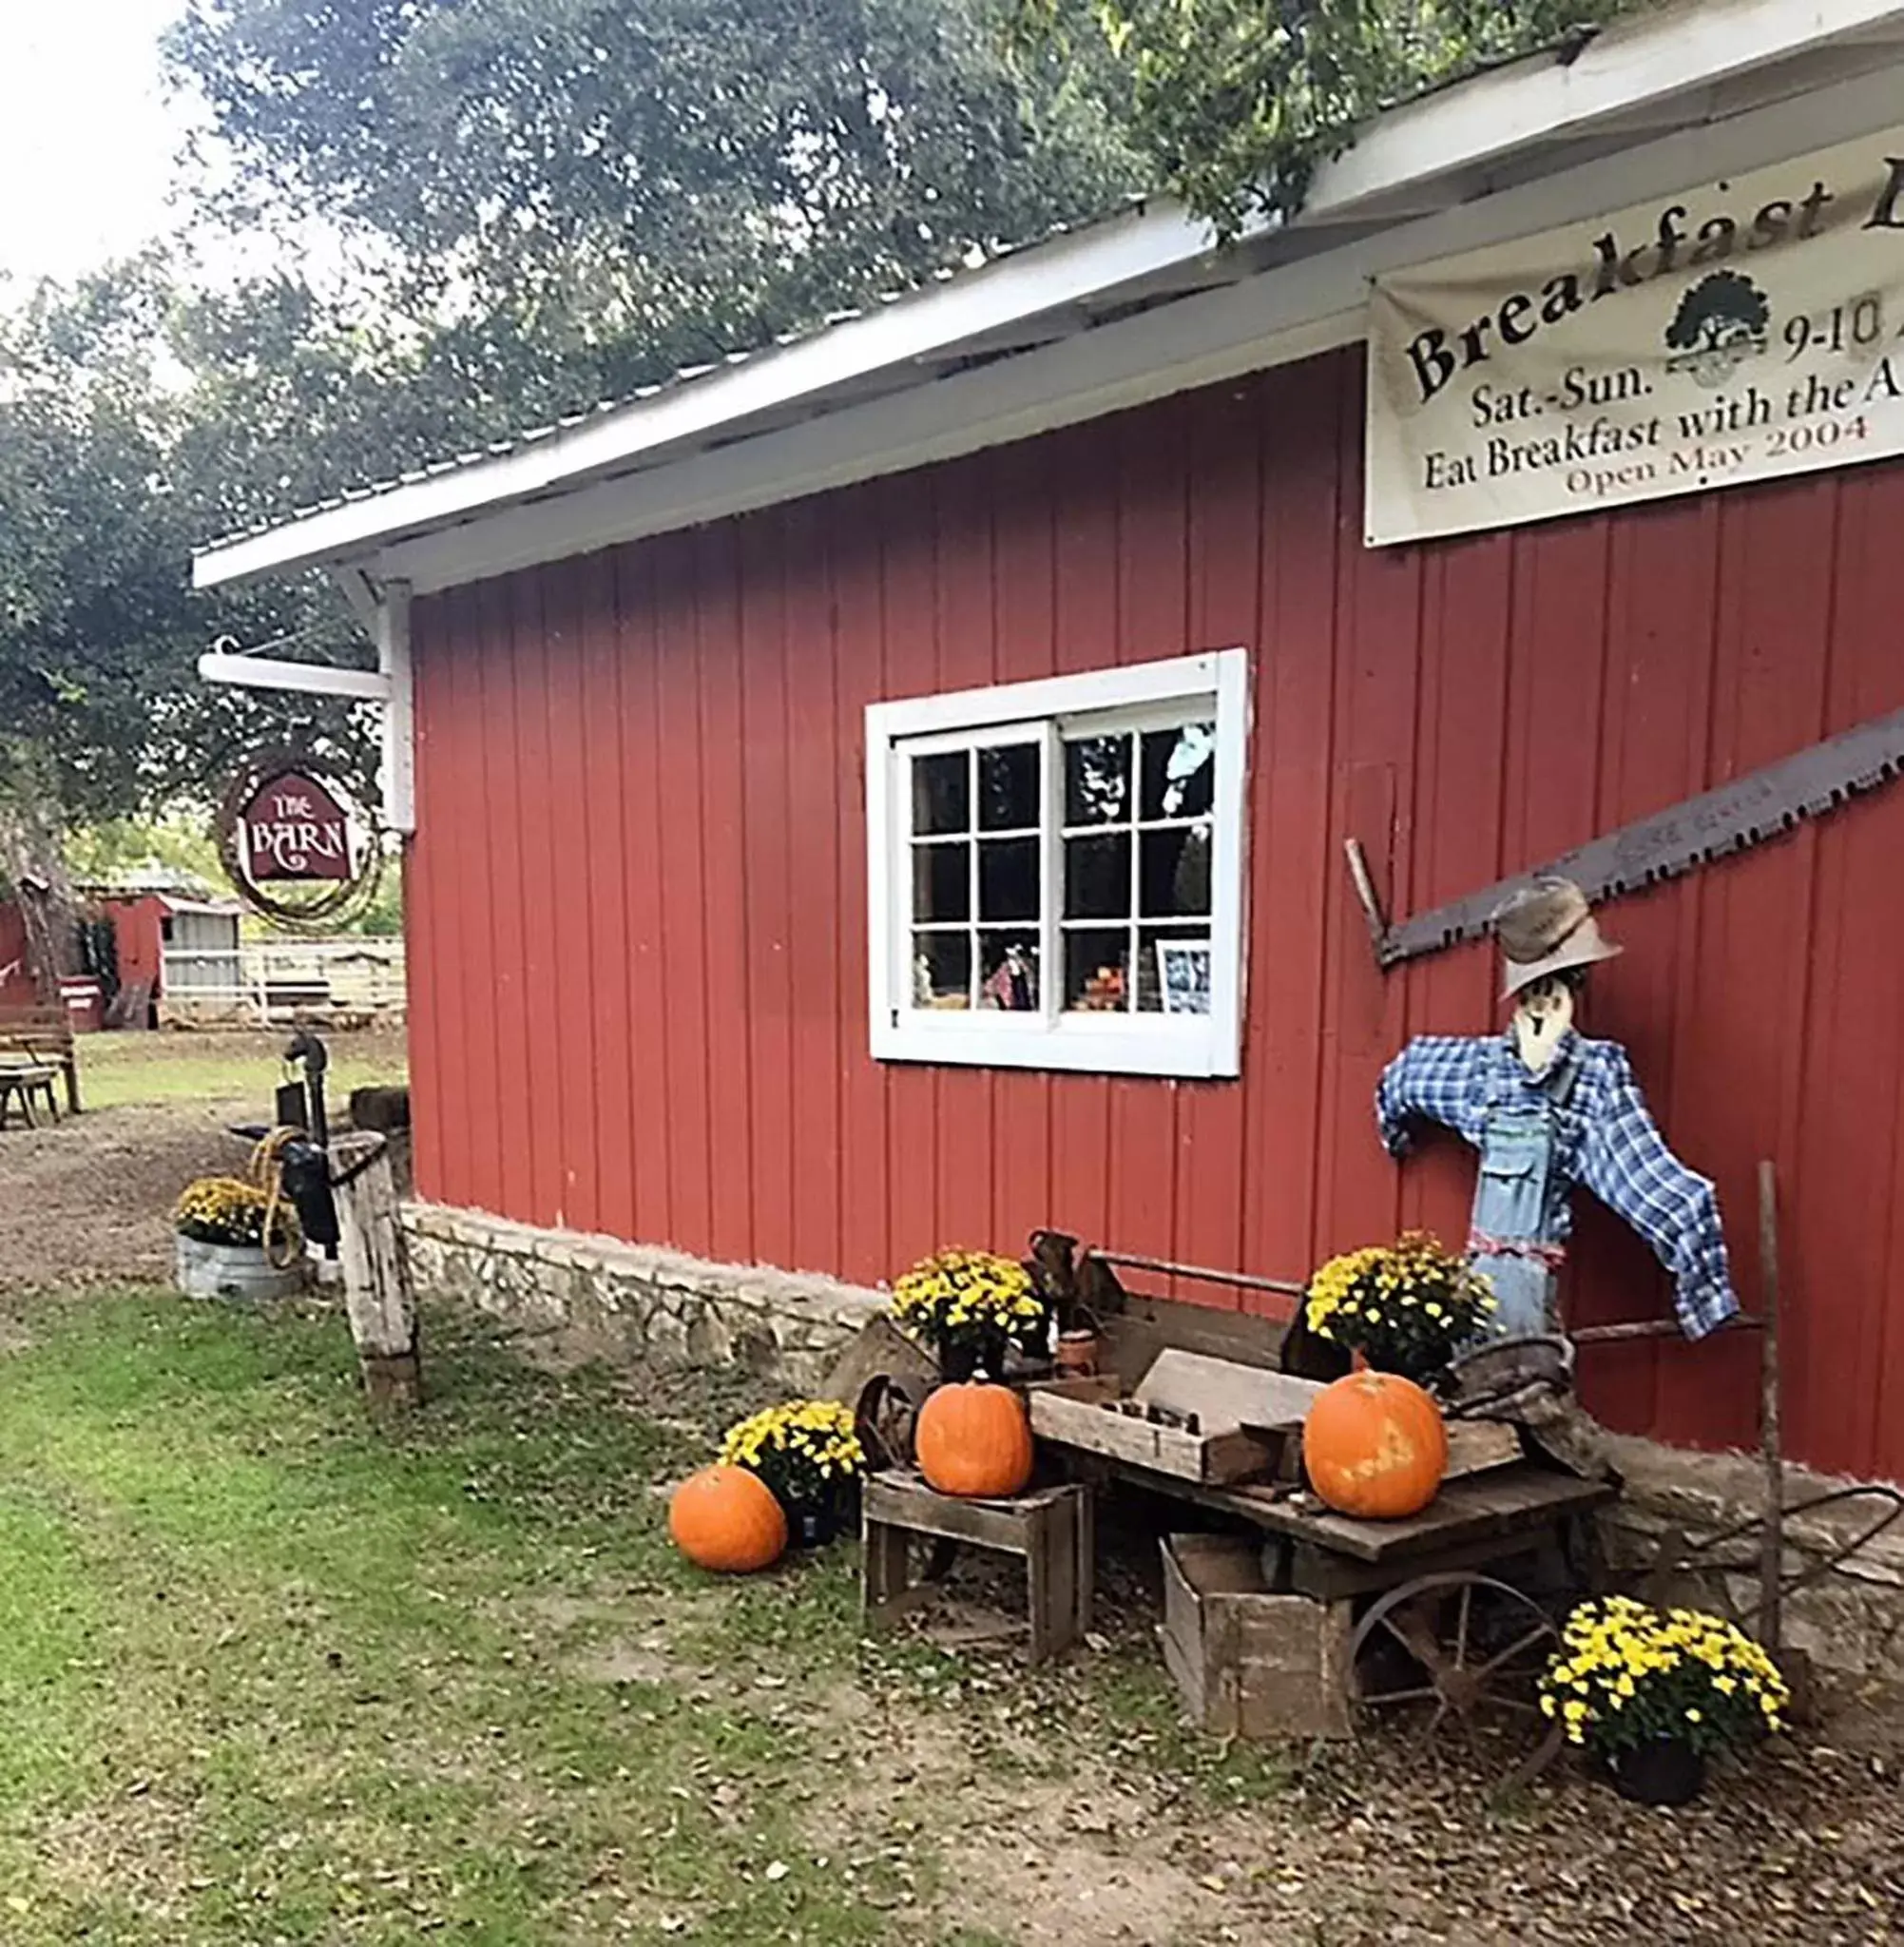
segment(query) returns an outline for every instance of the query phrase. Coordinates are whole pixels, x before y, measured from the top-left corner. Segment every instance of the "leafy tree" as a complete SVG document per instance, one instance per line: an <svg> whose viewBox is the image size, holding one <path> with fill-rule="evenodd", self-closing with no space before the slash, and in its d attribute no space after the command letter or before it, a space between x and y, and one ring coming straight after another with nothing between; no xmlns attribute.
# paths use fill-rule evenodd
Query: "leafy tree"
<svg viewBox="0 0 1904 1947"><path fill-rule="evenodd" d="M1357 125L1377 109L1491 63L1578 41L1592 26L1646 0L1018 0L1016 41L1037 58L1103 34L1131 80L1134 138L1170 187L1229 235L1254 215L1289 216L1299 208L1316 164L1347 146Z"/></svg>
<svg viewBox="0 0 1904 1947"><path fill-rule="evenodd" d="M1123 78L1106 49L1009 60L992 0L184 0L167 49L178 77L210 106L212 125L191 208L201 227L223 222L248 262L273 247L282 272L231 282L156 257L41 296L0 327L0 884L48 885L47 913L62 903L61 830L172 803L207 808L233 750L268 734L312 743L366 778L373 712L200 684L195 655L225 634L252 648L288 637L325 661L365 657L359 631L323 580L202 596L189 589L189 549L209 537L586 406L739 345L756 345L998 241L1099 213L1140 175L1121 130ZM48 916L34 950L43 977L58 971L64 924Z"/></svg>
<svg viewBox="0 0 1904 1947"><path fill-rule="evenodd" d="M67 827L168 801L212 802L231 749L267 734L314 738L327 749L361 756L365 726L335 707L209 688L196 681L196 655L227 631L252 644L311 619L311 595L302 589L211 600L189 590L190 548L229 519L232 453L215 448L192 423L193 395L157 373L173 299L159 266L145 261L88 280L70 292L45 288L22 314L0 320L0 884L18 895L29 920L35 970L44 982L71 968L70 897L61 850Z"/></svg>
<svg viewBox="0 0 1904 1947"><path fill-rule="evenodd" d="M366 250L378 303L491 432L594 404L688 365L758 344L957 260L973 248L1100 214L1141 177L1122 130L1124 82L1102 45L1068 62L1054 48L1018 66L1008 57L998 0L195 0L167 45L179 74L209 103L227 186L210 193L234 218L294 226L317 217Z"/></svg>

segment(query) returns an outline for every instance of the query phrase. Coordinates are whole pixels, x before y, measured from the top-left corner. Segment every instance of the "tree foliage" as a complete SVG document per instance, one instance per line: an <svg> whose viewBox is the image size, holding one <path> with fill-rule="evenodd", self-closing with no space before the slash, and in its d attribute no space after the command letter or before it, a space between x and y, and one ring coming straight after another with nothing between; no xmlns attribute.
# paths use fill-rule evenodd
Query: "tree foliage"
<svg viewBox="0 0 1904 1947"><path fill-rule="evenodd" d="M196 0L168 43L177 69L209 104L229 180L216 195L229 214L295 223L315 217L373 246L379 301L428 346L430 366L511 427L623 394L671 370L756 345L955 261L971 249L1100 213L1140 175L1124 135L1125 83L1101 45L1079 62L1049 48L1027 65L1010 61L994 0Z"/></svg>
<svg viewBox="0 0 1904 1947"><path fill-rule="evenodd" d="M0 324L0 882L57 873L61 829L172 804L212 801L234 749L269 736L310 742L368 777L369 712L201 684L195 656L223 636L339 662L367 656L358 628L322 580L206 596L189 589L189 550L214 536L622 394L675 369L815 324L830 311L922 278L977 247L1098 213L1139 179L1112 58L1010 60L990 0L183 0L166 53L179 82L209 106L211 126L185 204L192 242L38 297Z"/></svg>
<svg viewBox="0 0 1904 1947"><path fill-rule="evenodd" d="M1298 210L1317 164L1345 148L1358 125L1378 109L1487 65L1552 47L1567 49L1593 26L1647 0L1019 0L1016 42L1037 56L1102 35L1131 79L1132 134L1168 186L1230 235L1254 215L1289 216Z"/></svg>

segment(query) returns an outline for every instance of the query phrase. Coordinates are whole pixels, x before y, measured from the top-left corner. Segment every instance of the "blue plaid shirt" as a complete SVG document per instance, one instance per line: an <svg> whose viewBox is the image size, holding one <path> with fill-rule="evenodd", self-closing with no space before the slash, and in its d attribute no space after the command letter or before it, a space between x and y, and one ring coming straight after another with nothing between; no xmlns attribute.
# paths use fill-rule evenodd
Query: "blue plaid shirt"
<svg viewBox="0 0 1904 1947"><path fill-rule="evenodd" d="M1586 1039L1569 1032L1555 1054L1556 1066L1573 1052L1580 1070L1567 1107L1559 1110L1558 1166L1569 1182L1583 1185L1643 1236L1676 1281L1676 1304L1685 1337L1700 1339L1738 1312L1713 1184L1683 1166L1667 1147L1644 1101L1624 1048L1610 1041ZM1414 1039L1383 1072L1375 1097L1382 1142L1397 1159L1409 1149L1408 1123L1417 1118L1448 1126L1478 1148L1487 1111L1493 1104L1532 1104L1542 1093L1542 1080L1529 1072L1510 1036L1423 1036ZM1569 1220L1563 1213L1560 1239L1564 1243Z"/></svg>

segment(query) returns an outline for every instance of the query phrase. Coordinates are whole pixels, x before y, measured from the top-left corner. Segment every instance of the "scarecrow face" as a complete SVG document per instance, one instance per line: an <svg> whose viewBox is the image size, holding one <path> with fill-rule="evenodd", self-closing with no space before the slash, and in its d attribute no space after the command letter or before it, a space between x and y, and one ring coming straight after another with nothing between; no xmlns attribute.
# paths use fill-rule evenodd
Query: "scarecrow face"
<svg viewBox="0 0 1904 1947"><path fill-rule="evenodd" d="M1517 994L1512 1029L1521 1058L1532 1073L1543 1073L1575 1017L1576 984L1563 974L1552 974L1531 983Z"/></svg>

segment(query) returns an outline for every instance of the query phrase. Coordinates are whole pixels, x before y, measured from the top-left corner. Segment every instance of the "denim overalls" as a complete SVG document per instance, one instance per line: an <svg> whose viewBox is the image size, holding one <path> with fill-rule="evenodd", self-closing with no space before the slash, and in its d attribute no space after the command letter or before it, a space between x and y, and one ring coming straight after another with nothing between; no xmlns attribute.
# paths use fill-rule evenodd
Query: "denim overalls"
<svg viewBox="0 0 1904 1947"><path fill-rule="evenodd" d="M1570 1045L1544 1075L1511 1090L1497 1089L1485 1108L1479 1142L1480 1158L1469 1241L1471 1263L1490 1279L1497 1301L1490 1335L1506 1338L1558 1330L1554 1287L1570 1226L1567 1177L1562 1166L1562 1145L1573 1136L1567 1107L1579 1072L1578 1050Z"/></svg>

